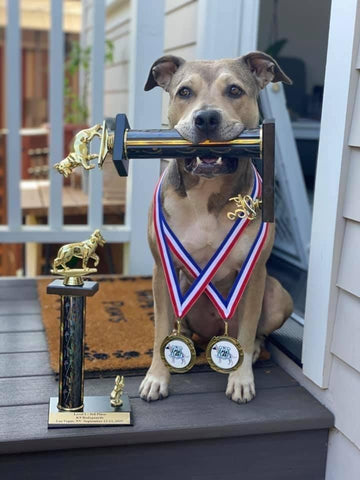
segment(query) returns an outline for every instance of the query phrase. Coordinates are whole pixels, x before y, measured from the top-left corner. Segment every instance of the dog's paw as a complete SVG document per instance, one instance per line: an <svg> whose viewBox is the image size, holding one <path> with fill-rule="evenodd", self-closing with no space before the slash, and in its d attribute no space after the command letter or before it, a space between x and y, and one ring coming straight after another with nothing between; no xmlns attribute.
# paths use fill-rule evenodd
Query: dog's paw
<svg viewBox="0 0 360 480"><path fill-rule="evenodd" d="M255 384L253 375L252 370L245 372L241 372L241 366L240 369L236 371L229 374L228 382L226 392L226 396L233 401L237 403L246 403L250 401L254 398L256 394L255 389Z"/></svg>
<svg viewBox="0 0 360 480"><path fill-rule="evenodd" d="M168 371L158 372L153 371L149 370L146 375L141 384L139 388L139 393L141 398L149 402L151 401L160 400L168 396L168 387L170 379L170 375Z"/></svg>

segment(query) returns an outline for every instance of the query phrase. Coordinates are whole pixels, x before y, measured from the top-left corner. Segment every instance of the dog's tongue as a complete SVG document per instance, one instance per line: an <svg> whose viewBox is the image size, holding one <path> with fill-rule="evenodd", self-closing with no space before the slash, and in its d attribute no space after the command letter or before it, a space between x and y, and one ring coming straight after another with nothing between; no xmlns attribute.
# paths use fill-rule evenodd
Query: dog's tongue
<svg viewBox="0 0 360 480"><path fill-rule="evenodd" d="M207 164L217 163L215 162L219 159L217 158L201 158L201 161Z"/></svg>

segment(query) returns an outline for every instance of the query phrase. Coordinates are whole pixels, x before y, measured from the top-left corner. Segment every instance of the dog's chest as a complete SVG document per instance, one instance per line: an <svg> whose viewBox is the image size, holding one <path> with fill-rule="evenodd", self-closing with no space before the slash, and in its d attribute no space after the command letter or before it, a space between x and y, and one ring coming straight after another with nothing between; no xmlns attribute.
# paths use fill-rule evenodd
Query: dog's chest
<svg viewBox="0 0 360 480"><path fill-rule="evenodd" d="M176 205L171 197L165 200L165 208L169 215L168 222L171 228L183 246L200 267L203 269L218 249L233 225L233 222L229 221L226 216L226 209L222 212L215 214L209 213L206 201L198 199L191 199L197 201L179 200L177 197ZM240 237L231 250L229 254L215 276L213 281L217 282L222 280L229 275L240 269L251 245L255 231L251 224ZM182 266L180 261L176 259L176 264Z"/></svg>

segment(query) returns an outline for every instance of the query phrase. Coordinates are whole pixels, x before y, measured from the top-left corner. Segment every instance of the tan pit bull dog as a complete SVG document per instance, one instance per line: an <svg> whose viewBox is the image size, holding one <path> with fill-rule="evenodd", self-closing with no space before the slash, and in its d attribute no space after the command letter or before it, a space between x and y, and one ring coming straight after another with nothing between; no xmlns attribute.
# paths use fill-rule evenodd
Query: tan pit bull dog
<svg viewBox="0 0 360 480"><path fill-rule="evenodd" d="M209 61L187 61L175 56L162 56L152 65L145 90L160 86L170 94L168 117L170 127L175 128L186 139L196 144L207 139L216 141L234 139L245 129L258 127L259 118L257 99L260 90L270 82L292 83L273 58L263 52L252 52L240 58ZM197 158L173 159L167 169L162 184L162 207L168 223L186 249L201 268L205 266L223 240L233 224L226 216L232 207L228 200L238 194L245 195L251 192L254 176L250 159L224 158ZM264 337L280 327L292 312L293 304L290 296L277 280L267 274L266 263L272 249L274 238L274 225L270 223L270 229L267 239L242 298L233 317L229 319L229 335L238 339L244 350L244 362L238 369L229 374L226 392L227 397L238 403L248 402L256 395L252 365L258 358ZM139 389L141 398L150 401L167 397L170 375L160 356L160 346L165 337L171 333L175 320L155 236L151 205L148 232L150 247L155 260L153 283L155 318L155 337L152 363ZM182 333L190 337L194 333L206 340L224 333L224 322L206 295L202 294L182 322ZM259 229L261 218L260 214L249 225L212 280L222 295L227 295ZM182 291L186 291L194 280L181 263L175 260Z"/></svg>

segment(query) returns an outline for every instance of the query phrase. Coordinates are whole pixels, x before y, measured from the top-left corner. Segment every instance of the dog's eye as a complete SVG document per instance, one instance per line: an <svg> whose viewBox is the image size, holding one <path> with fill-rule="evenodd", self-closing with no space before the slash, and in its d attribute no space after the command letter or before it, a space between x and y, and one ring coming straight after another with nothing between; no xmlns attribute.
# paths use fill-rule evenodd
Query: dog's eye
<svg viewBox="0 0 360 480"><path fill-rule="evenodd" d="M191 96L192 94L192 92L190 88L186 87L182 87L178 92L178 94L180 97L187 98Z"/></svg>
<svg viewBox="0 0 360 480"><path fill-rule="evenodd" d="M238 98L244 94L245 93L243 89L236 85L230 85L227 92L229 96L233 98Z"/></svg>

